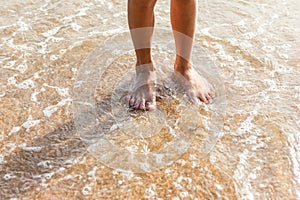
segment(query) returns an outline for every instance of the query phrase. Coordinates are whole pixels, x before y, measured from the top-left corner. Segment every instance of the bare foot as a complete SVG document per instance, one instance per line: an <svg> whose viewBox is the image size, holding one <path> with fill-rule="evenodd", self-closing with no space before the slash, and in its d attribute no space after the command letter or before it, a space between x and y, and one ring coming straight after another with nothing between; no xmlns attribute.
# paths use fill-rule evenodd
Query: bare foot
<svg viewBox="0 0 300 200"><path fill-rule="evenodd" d="M155 95L155 77L153 64L146 64L141 66L137 66L136 71L136 78L132 88L131 89L129 100L129 104L130 108L132 108L136 110L152 110L156 108Z"/></svg>
<svg viewBox="0 0 300 200"><path fill-rule="evenodd" d="M174 67L175 73L179 79L180 83L183 84L184 87L190 99L195 103L199 102L199 100L207 104L214 98L214 92L213 88L209 82L203 77L194 69L188 63L188 66L179 66L175 64Z"/></svg>

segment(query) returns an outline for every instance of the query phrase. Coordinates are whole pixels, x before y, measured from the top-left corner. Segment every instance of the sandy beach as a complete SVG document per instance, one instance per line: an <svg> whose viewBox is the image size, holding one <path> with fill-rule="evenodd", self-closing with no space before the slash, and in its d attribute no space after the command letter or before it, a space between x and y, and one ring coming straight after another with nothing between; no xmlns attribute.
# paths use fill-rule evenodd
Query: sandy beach
<svg viewBox="0 0 300 200"><path fill-rule="evenodd" d="M1 2L0 15L0 199L173 199L231 199L249 200L262 199L300 199L300 40L299 16L300 10L300 2L296 0L263 0L248 1L238 0L227 2L223 0L198 1L198 21L195 45L205 50L211 62L216 67L226 101L226 110L212 148L206 156L200 153L197 138L191 142L190 146L172 164L143 173L113 168L102 162L89 149L76 125L76 112L74 108L76 85L85 60L93 54L98 63L105 58L92 53L107 41L117 41L113 39L128 31L126 1L106 0L72 0L68 1L54 0L12 0ZM101 82L96 82L97 87L88 89L95 92L92 96L97 104L96 109L100 121L107 117L99 113L103 111L117 116L117 110L105 111L107 105L99 102L111 103L111 99L105 100L108 93L118 100L118 90L110 87L127 81L120 76L131 69L135 59L133 52L129 51L123 55L113 52L106 57L114 63L106 67ZM169 1L161 0L156 4L156 27L171 31L170 22ZM157 48L157 63L172 61L172 54L162 46ZM151 138L151 145L144 153L157 149L163 142L160 137L150 134L142 136ZM176 119L176 110L164 103L166 113L158 116L170 116ZM156 130L153 124L163 127L153 113L152 124L145 124L152 130ZM203 107L201 115L208 116L208 124L211 116ZM178 99L174 98L169 101L175 106ZM191 114L189 119L181 120L181 125L193 118ZM172 137L163 136L168 142ZM109 131L114 129L107 123ZM111 138L119 139L115 133ZM206 141L199 136L198 141ZM108 75L109 70L115 72ZM162 41L166 41L162 35Z"/></svg>

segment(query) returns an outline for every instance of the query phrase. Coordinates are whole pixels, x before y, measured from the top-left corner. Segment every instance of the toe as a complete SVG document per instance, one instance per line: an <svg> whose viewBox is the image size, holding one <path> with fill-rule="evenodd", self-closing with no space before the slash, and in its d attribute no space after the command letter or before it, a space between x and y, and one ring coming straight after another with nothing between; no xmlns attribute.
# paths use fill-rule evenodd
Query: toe
<svg viewBox="0 0 300 200"><path fill-rule="evenodd" d="M213 98L212 92L208 92L207 95L207 97L212 98Z"/></svg>
<svg viewBox="0 0 300 200"><path fill-rule="evenodd" d="M129 102L129 106L132 107L133 107L135 102L135 98L131 96Z"/></svg>
<svg viewBox="0 0 300 200"><path fill-rule="evenodd" d="M207 95L206 98L208 102L208 104L212 103L213 98L209 95Z"/></svg>
<svg viewBox="0 0 300 200"><path fill-rule="evenodd" d="M210 97L211 96L212 99L215 98L216 95L215 92L214 88L210 85L208 93Z"/></svg>
<svg viewBox="0 0 300 200"><path fill-rule="evenodd" d="M156 109L156 105L149 102L147 102L146 105L146 110L151 111L151 110L155 110Z"/></svg>
<svg viewBox="0 0 300 200"><path fill-rule="evenodd" d="M198 98L196 97L198 96L191 96L190 99L191 103L195 104L199 104L200 103L200 99Z"/></svg>
<svg viewBox="0 0 300 200"><path fill-rule="evenodd" d="M136 100L134 104L134 109L138 110L140 105L141 100L140 102L140 100Z"/></svg>
<svg viewBox="0 0 300 200"><path fill-rule="evenodd" d="M212 91L210 96L213 98L217 97L216 96L216 92Z"/></svg>
<svg viewBox="0 0 300 200"><path fill-rule="evenodd" d="M206 94L206 98L208 101L212 100L212 95L211 97L210 93L208 93Z"/></svg>
<svg viewBox="0 0 300 200"><path fill-rule="evenodd" d="M140 103L139 108L140 110L144 110L145 108L145 99L142 99Z"/></svg>
<svg viewBox="0 0 300 200"><path fill-rule="evenodd" d="M203 102L207 104L208 102L206 98L203 94L200 94L198 98Z"/></svg>
<svg viewBox="0 0 300 200"><path fill-rule="evenodd" d="M155 110L156 108L156 106L155 101L147 101L145 105L146 109L146 110L150 111L151 110Z"/></svg>

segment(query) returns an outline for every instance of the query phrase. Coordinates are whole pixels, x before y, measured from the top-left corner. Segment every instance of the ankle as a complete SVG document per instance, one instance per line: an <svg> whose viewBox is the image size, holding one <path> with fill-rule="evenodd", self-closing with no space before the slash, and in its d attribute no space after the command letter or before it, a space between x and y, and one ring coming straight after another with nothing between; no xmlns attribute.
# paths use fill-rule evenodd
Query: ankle
<svg viewBox="0 0 300 200"><path fill-rule="evenodd" d="M136 68L136 73L147 73L154 72L155 70L154 66L152 62L153 61L151 61L147 63L143 63L137 62L136 66L135 70Z"/></svg>
<svg viewBox="0 0 300 200"><path fill-rule="evenodd" d="M192 67L189 61L177 55L176 57L174 66L174 70L178 72L183 73L191 69Z"/></svg>
<svg viewBox="0 0 300 200"><path fill-rule="evenodd" d="M187 73L186 72L190 71L192 68L192 66L188 63L175 63L174 66L174 70L179 73L183 75Z"/></svg>

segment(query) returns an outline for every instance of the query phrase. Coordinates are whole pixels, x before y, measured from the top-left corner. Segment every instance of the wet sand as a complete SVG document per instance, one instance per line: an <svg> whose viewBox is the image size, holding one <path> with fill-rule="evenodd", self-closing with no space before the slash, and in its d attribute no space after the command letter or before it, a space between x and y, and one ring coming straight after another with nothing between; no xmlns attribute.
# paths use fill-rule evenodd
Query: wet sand
<svg viewBox="0 0 300 200"><path fill-rule="evenodd" d="M204 158L199 159L197 145L193 144L176 162L159 170L146 173L134 173L110 168L98 161L87 149L74 125L72 110L74 83L84 59L108 38L127 30L126 2L112 1L38 1L15 1L3 2L0 11L0 138L0 197L4 199L14 198L19 199L300 199L300 172L299 168L300 152L299 139L300 125L300 88L299 83L300 69L299 49L300 45L299 14L299 1L234 1L229 3L221 0L199 2L198 28L195 42L208 51L224 83L227 102L222 137L211 152ZM156 8L156 27L170 28L168 1L159 1Z"/></svg>

